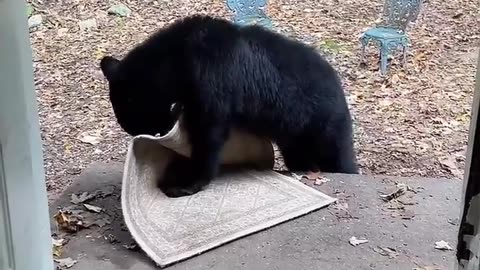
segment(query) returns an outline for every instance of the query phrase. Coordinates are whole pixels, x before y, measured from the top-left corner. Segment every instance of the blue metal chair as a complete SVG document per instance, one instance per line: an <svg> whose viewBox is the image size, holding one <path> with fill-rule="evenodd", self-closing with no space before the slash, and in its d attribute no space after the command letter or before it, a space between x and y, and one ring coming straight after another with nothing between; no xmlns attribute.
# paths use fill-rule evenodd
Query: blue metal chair
<svg viewBox="0 0 480 270"><path fill-rule="evenodd" d="M381 23L363 33L360 39L362 47L362 62L365 63L365 53L368 43L372 40L380 44L380 57L381 63L380 68L382 76L386 74L388 56L391 52L399 48L399 47L403 49L403 55L402 64L405 65L406 61L406 52L409 40L406 30L409 23L416 20L420 11L422 3L422 0L385 0L382 19Z"/></svg>
<svg viewBox="0 0 480 270"><path fill-rule="evenodd" d="M272 22L270 18L266 15L264 9L267 5L267 0L227 0L227 5L230 10L234 13L234 23L241 25L248 25L255 24L263 26L267 28L272 28Z"/></svg>

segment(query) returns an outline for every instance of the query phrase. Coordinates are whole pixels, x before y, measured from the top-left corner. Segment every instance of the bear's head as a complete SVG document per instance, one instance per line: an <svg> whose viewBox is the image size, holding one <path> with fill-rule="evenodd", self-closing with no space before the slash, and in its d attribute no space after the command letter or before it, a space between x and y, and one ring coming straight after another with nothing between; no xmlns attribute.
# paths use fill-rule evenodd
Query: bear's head
<svg viewBox="0 0 480 270"><path fill-rule="evenodd" d="M101 59L100 66L102 71L108 82L110 100L117 121L124 131L133 136L142 134L155 135L159 133L163 135L170 130L176 120L171 111L174 100L163 88L158 79L148 68L148 66L140 65L123 60L119 60L111 56L106 56Z"/></svg>

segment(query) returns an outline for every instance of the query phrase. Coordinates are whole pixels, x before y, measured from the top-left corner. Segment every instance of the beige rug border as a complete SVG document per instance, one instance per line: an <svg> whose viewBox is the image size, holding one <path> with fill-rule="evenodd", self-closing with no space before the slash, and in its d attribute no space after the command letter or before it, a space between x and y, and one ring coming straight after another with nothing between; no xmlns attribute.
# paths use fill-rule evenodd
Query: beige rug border
<svg viewBox="0 0 480 270"><path fill-rule="evenodd" d="M281 174L274 171L269 171L270 174L274 174L278 177L300 187L306 191L313 194L324 198L325 200L286 215L276 218L264 223L238 232L222 238L209 244L203 246L168 258L167 259L161 258L154 252L139 234L133 225L134 222L126 209L128 207L126 199L127 190L123 188L128 180L129 175L127 171L130 165L133 154L134 138L128 148L122 179L121 204L123 216L127 227L131 235L146 254L159 266L163 268L175 263L185 260L241 238L272 227L293 219L300 217L329 205L338 200L337 199L329 196L299 181Z"/></svg>

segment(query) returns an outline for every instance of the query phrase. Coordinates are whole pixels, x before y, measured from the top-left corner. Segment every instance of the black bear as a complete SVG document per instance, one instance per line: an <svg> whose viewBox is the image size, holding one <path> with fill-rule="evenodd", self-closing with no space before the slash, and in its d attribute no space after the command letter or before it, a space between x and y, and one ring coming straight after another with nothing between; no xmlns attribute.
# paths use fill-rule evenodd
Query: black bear
<svg viewBox="0 0 480 270"><path fill-rule="evenodd" d="M167 196L176 197L194 194L202 189L217 174L219 163L219 153L233 126L259 136L268 137L278 145L289 169L302 171L313 170L338 173L358 173L353 144L352 121L340 80L334 68L311 47L273 32L260 26L239 26L226 20L207 16L195 15L181 19L162 29L134 48L121 60L106 55L101 61L100 66L109 84L111 102L116 118L123 129L131 135L164 133L174 119L170 117L172 103L182 104L185 124L192 147L191 159L178 159L169 166L179 170L158 185Z"/></svg>

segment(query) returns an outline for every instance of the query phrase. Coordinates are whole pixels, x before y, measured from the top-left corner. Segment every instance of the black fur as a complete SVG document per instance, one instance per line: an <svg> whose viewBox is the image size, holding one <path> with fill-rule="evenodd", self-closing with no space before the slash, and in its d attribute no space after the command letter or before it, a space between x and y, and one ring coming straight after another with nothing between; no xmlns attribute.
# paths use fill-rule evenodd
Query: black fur
<svg viewBox="0 0 480 270"><path fill-rule="evenodd" d="M233 126L270 139L277 143L290 170L312 170L319 169L324 172L358 173L353 146L351 118L340 81L334 69L313 48L257 26L240 27L225 20L204 16L191 16L178 21L156 33L134 49L121 61L108 56L101 60L101 68L109 82L111 102L118 121L122 128L131 135L164 133L171 126L170 105L175 102L182 104L185 122L192 146L192 160L179 159L170 167L172 172L175 167L181 168L181 175L171 176L169 181L160 186L168 196L176 197L196 193L218 173L219 153Z"/></svg>

